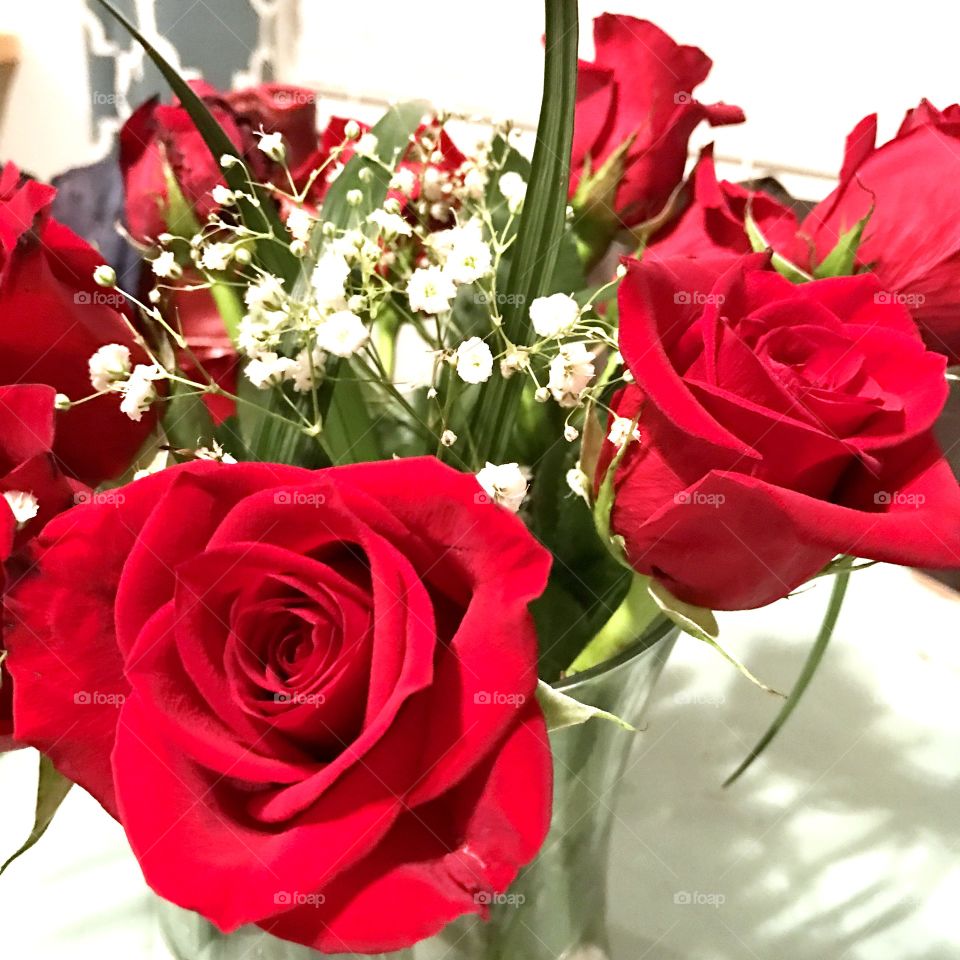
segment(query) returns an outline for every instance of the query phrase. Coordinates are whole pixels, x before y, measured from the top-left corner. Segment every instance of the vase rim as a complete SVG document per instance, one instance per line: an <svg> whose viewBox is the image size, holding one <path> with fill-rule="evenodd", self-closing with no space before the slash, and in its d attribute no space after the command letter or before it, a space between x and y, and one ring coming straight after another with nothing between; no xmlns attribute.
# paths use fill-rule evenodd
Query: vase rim
<svg viewBox="0 0 960 960"><path fill-rule="evenodd" d="M590 669L553 682L551 686L558 690L566 691L577 686L613 672L625 666L635 658L651 650L665 639L679 634L679 629L670 619L664 618L656 623L622 652L616 656Z"/></svg>

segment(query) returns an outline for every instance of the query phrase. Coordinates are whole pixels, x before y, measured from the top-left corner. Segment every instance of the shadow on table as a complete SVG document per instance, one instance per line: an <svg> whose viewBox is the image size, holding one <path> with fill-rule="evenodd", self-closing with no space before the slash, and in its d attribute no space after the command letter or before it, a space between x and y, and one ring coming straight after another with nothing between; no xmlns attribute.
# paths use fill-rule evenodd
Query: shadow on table
<svg viewBox="0 0 960 960"><path fill-rule="evenodd" d="M905 732L893 725L891 711L856 677L850 653L835 647L785 730L741 781L725 791L720 785L772 719L778 707L768 697L728 673L718 659L716 691L706 694L689 690L693 671L680 664L666 670L622 787L615 830L611 896L616 960L949 960L960 956L957 940L943 942L920 918L956 866L960 840L956 780L933 779L911 759L925 745L922 731ZM805 651L767 639L751 647L751 668L762 677L795 676ZM956 902L941 888L941 926L956 926Z"/></svg>

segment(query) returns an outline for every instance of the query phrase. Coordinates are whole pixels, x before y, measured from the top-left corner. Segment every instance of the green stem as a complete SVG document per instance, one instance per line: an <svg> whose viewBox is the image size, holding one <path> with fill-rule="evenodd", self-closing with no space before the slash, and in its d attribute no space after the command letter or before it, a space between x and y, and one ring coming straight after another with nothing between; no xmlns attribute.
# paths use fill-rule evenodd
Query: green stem
<svg viewBox="0 0 960 960"><path fill-rule="evenodd" d="M512 258L506 291L509 295L504 312L503 333L511 344L522 345L528 343L530 303L548 290L559 254L560 242L565 226L576 93L578 56L578 0L545 0L545 55L543 96L529 181ZM497 376L488 383L475 410L472 433L481 456L499 464L509 446L516 407L525 379L517 376L507 380Z"/></svg>
<svg viewBox="0 0 960 960"><path fill-rule="evenodd" d="M643 635L656 620L664 615L650 594L648 588L651 578L637 574L632 579L624 599L601 630L595 636L578 656L568 670L568 674L580 673L613 659Z"/></svg>
<svg viewBox="0 0 960 960"><path fill-rule="evenodd" d="M736 769L723 783L724 788L730 786L749 768L781 730L801 699L821 662L834 630L845 596L851 573L849 567L836 575L827 609L817 637L800 674L789 696L772 724L748 755Z"/></svg>

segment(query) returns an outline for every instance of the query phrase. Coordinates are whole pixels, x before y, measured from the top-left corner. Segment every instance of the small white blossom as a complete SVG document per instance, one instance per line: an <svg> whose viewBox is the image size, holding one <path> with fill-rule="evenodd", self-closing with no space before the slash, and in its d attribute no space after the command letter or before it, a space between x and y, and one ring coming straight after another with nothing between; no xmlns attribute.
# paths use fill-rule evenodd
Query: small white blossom
<svg viewBox="0 0 960 960"><path fill-rule="evenodd" d="M205 246L200 261L200 265L203 269L214 272L221 272L227 269L233 256L234 248L232 244L219 242Z"/></svg>
<svg viewBox="0 0 960 960"><path fill-rule="evenodd" d="M205 447L198 447L194 452L194 456L196 460L215 461L227 464L234 464L238 461L232 455L224 451L223 447L215 440L211 448Z"/></svg>
<svg viewBox="0 0 960 960"><path fill-rule="evenodd" d="M412 236L412 228L407 221L396 213L389 212L385 209L379 208L372 212L367 219L378 226L381 232L389 237L399 235L408 237Z"/></svg>
<svg viewBox="0 0 960 960"><path fill-rule="evenodd" d="M577 428L569 424L565 425L563 434L565 439L569 442L573 442L579 437L579 432Z"/></svg>
<svg viewBox="0 0 960 960"><path fill-rule="evenodd" d="M345 295L345 285L350 273L350 266L342 255L334 251L327 251L319 259L311 277L312 288L318 304L322 309L339 307L344 303Z"/></svg>
<svg viewBox="0 0 960 960"><path fill-rule="evenodd" d="M526 193L527 185L519 173L512 171L502 174L498 181L498 188L506 200L511 213L517 212L523 203Z"/></svg>
<svg viewBox="0 0 960 960"><path fill-rule="evenodd" d="M122 398L119 409L132 420L140 422L143 414L157 397L154 382L164 378L165 372L156 364L147 365L137 364L128 378L122 385Z"/></svg>
<svg viewBox="0 0 960 960"><path fill-rule="evenodd" d="M595 372L593 357L585 343L579 341L561 346L558 355L550 362L548 386L551 394L561 406L568 407L576 406Z"/></svg>
<svg viewBox="0 0 960 960"><path fill-rule="evenodd" d="M355 207L360 205L363 201L364 196L363 191L357 188L355 188L348 191L346 195L346 201L348 205Z"/></svg>
<svg viewBox="0 0 960 960"><path fill-rule="evenodd" d="M36 496L30 492L17 490L4 491L3 495L12 513L19 528L23 526L37 515L39 511L39 502Z"/></svg>
<svg viewBox="0 0 960 960"><path fill-rule="evenodd" d="M71 403L69 396L63 393L56 393L54 401L54 406L57 411L64 411L70 409Z"/></svg>
<svg viewBox="0 0 960 960"><path fill-rule="evenodd" d="M97 267L94 272L93 277L95 281L99 286L113 288L116 284L117 279L115 270L108 265L104 264Z"/></svg>
<svg viewBox="0 0 960 960"><path fill-rule="evenodd" d="M317 344L325 351L339 357L348 357L353 355L367 342L369 334L360 317L346 309L330 314L316 329Z"/></svg>
<svg viewBox="0 0 960 960"><path fill-rule="evenodd" d="M576 324L580 315L580 307L572 297L562 293L556 293L550 296L536 298L530 306L530 316L533 327L538 336L551 339L558 338L569 332Z"/></svg>
<svg viewBox="0 0 960 960"><path fill-rule="evenodd" d="M498 465L488 462L476 475L477 481L490 498L515 513L519 510L528 489L527 480L517 462Z"/></svg>
<svg viewBox="0 0 960 960"><path fill-rule="evenodd" d="M547 387L538 387L535 391L534 396L535 402L546 403L550 396L550 392Z"/></svg>
<svg viewBox="0 0 960 960"><path fill-rule="evenodd" d="M346 138L350 140L357 139L361 134L361 129L359 123L355 120L352 119L347 121L344 128L344 134Z"/></svg>
<svg viewBox="0 0 960 960"><path fill-rule="evenodd" d="M445 182L445 178L441 170L434 166L427 166L423 173L422 188L422 194L425 199L430 202L435 202L444 198L445 193L444 188Z"/></svg>
<svg viewBox="0 0 960 960"><path fill-rule="evenodd" d="M172 251L162 251L151 263L151 267L154 274L160 278L177 279L182 275L182 270L178 263Z"/></svg>
<svg viewBox="0 0 960 960"><path fill-rule="evenodd" d="M459 345L456 352L456 372L462 381L472 384L478 384L486 381L491 377L493 366L493 357L489 347L480 337L472 337Z"/></svg>
<svg viewBox="0 0 960 960"><path fill-rule="evenodd" d="M616 276L619 280L625 277L628 271L626 265L621 263L617 266L616 271Z"/></svg>
<svg viewBox="0 0 960 960"><path fill-rule="evenodd" d="M291 370L291 375L294 391L302 393L310 392L322 381L325 371L326 355L315 345L311 351L304 349L299 352L294 361L295 365Z"/></svg>
<svg viewBox="0 0 960 960"><path fill-rule="evenodd" d="M485 192L487 181L487 176L482 170L475 166L471 166L464 175L463 184L463 192L466 197L470 199L478 200L483 198Z"/></svg>
<svg viewBox="0 0 960 960"><path fill-rule="evenodd" d="M264 274L254 283L247 286L244 292L244 301L249 309L254 310L277 308L284 302L284 290L282 282L275 276L268 274Z"/></svg>
<svg viewBox="0 0 960 960"><path fill-rule="evenodd" d="M416 185L416 177L411 169L404 167L397 170L393 175L389 183L390 189L395 190L407 196L412 194Z"/></svg>
<svg viewBox="0 0 960 960"><path fill-rule="evenodd" d="M501 374L504 378L508 378L517 372L526 369L529 365L529 352L522 348L513 347L509 349L500 362L500 370Z"/></svg>
<svg viewBox="0 0 960 960"><path fill-rule="evenodd" d="M452 447L458 439L456 434L448 429L443 431L440 437L440 444L445 447Z"/></svg>
<svg viewBox="0 0 960 960"><path fill-rule="evenodd" d="M121 344L111 343L99 348L88 360L89 377L94 390L98 393L120 390L122 382L129 376L131 369L131 357L129 349Z"/></svg>
<svg viewBox="0 0 960 960"><path fill-rule="evenodd" d="M211 192L212 197L215 203L220 206L232 206L236 201L236 196L232 190L222 184L217 184Z"/></svg>
<svg viewBox="0 0 960 960"><path fill-rule="evenodd" d="M640 441L641 437L638 427L633 422L630 418L620 417L615 417L611 423L607 439L618 449L631 440Z"/></svg>
<svg viewBox="0 0 960 960"><path fill-rule="evenodd" d="M222 168L228 168L237 165L241 165L242 161L235 156L228 154L223 154L220 158L220 164Z"/></svg>
<svg viewBox="0 0 960 960"><path fill-rule="evenodd" d="M492 253L489 245L484 241L480 221L473 220L462 226L439 232L432 238L431 244L442 258L445 272L457 283L469 284L491 272L492 266Z"/></svg>
<svg viewBox="0 0 960 960"><path fill-rule="evenodd" d="M276 162L281 163L285 160L286 152L282 136L279 132L269 133L271 134L259 133L259 150Z"/></svg>
<svg viewBox="0 0 960 960"><path fill-rule="evenodd" d="M450 309L450 302L456 295L456 285L451 277L440 267L431 266L424 268L419 268L413 272L407 286L406 292L409 299L411 309L429 314L444 313Z"/></svg>
<svg viewBox="0 0 960 960"><path fill-rule="evenodd" d="M375 157L379 142L377 136L371 132L366 132L359 138L355 147L355 153L362 157Z"/></svg>
<svg viewBox="0 0 960 960"><path fill-rule="evenodd" d="M265 389L271 385L279 383L294 373L296 369L296 361L290 358L280 356L274 352L264 352L248 363L245 369L245 374L252 384L259 389Z"/></svg>
<svg viewBox="0 0 960 960"><path fill-rule="evenodd" d="M314 224L316 221L307 211L299 207L294 207L287 216L285 223L293 238L304 243L308 241Z"/></svg>
<svg viewBox="0 0 960 960"><path fill-rule="evenodd" d="M571 491L576 495L589 502L590 481L588 477L580 467L573 467L566 472L566 481Z"/></svg>

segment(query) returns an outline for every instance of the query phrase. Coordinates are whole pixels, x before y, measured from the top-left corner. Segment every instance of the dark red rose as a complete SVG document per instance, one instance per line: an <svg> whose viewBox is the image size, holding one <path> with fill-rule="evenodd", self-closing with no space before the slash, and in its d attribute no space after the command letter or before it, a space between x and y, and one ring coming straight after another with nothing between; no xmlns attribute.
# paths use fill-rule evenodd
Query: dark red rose
<svg viewBox="0 0 960 960"><path fill-rule="evenodd" d="M402 948L467 912L479 912L537 852L549 824L551 762L543 718L535 699L537 642L527 603L542 593L550 559L515 516L486 502L473 478L425 458L311 471L279 465L195 463L173 468L116 490L113 502L79 506L48 525L36 549L36 567L12 592L9 668L14 678L15 735L49 754L60 770L90 791L122 822L148 882L162 896L205 915L226 931L252 921L281 937L331 953L378 952Z"/></svg>
<svg viewBox="0 0 960 960"><path fill-rule="evenodd" d="M744 254L752 252L745 224L748 209L761 234L775 250L788 250L795 244L798 224L794 212L763 192L751 191L731 182L717 180L712 145L704 149L685 189L685 206L682 213L651 239L644 253L644 259L669 259L676 256L711 257L727 254Z"/></svg>
<svg viewBox="0 0 960 960"><path fill-rule="evenodd" d="M897 135L882 146L876 147L877 115L866 117L848 137L839 186L809 214L802 226L802 234L811 241L816 261L822 260L845 234L873 209L857 254L860 267L874 270L885 290L910 308L930 348L960 360L960 197L953 187L960 178L960 106L954 105L941 113L925 100L914 110L908 112Z"/></svg>
<svg viewBox="0 0 960 960"><path fill-rule="evenodd" d="M134 238L147 243L169 229L168 214L169 202L166 163L197 219L203 221L218 208L210 193L223 179L218 160L212 156L186 110L177 103L163 106L155 97L136 110L120 132L120 163L125 186L127 224ZM280 182L281 169L258 149L257 131L280 132L285 138L291 170L309 159L317 144L315 95L305 89L279 85L267 85L224 94L200 80L190 84L205 102L256 179L262 182Z"/></svg>
<svg viewBox="0 0 960 960"><path fill-rule="evenodd" d="M693 98L693 90L705 80L713 63L699 48L679 45L652 23L623 15L604 14L594 20L595 61L580 63L572 160L571 195L575 194L587 169L593 175L633 137L624 155L624 169L611 206L621 222L632 227L659 214L683 177L690 134L704 120L714 126L744 121L742 109L724 104L703 105Z"/></svg>
<svg viewBox="0 0 960 960"><path fill-rule="evenodd" d="M617 417L638 418L641 441L629 446L616 474L612 529L623 537L631 565L660 581L681 600L720 610L758 607L790 593L839 554L928 567L960 567L960 490L930 431L947 398L944 356L927 350L907 309L886 297L874 275L844 277L794 285L768 268L763 254L728 261L679 259L647 264L631 261L620 289L620 348L637 384L622 391L613 404ZM611 461L613 445L606 442L597 479Z"/></svg>
<svg viewBox="0 0 960 960"><path fill-rule="evenodd" d="M93 393L88 374L88 358L105 343L120 343L130 348L136 362L146 362L119 311L123 301L119 293L96 286L92 273L103 261L97 251L48 215L55 190L32 180L21 183L19 173L11 163L0 173L0 383L45 383L76 401ZM116 476L128 468L153 426L153 417L148 414L137 424L121 413L116 395L95 398L59 416L54 451L66 470L91 485Z"/></svg>
<svg viewBox="0 0 960 960"><path fill-rule="evenodd" d="M59 469L53 452L55 391L47 385L0 385L0 495L0 577L0 594L3 588L3 567L13 550L40 532L46 522L58 513L88 498L90 492L79 483L64 476ZM10 748L12 729L12 698L11 679L0 663L0 751ZM0 636L0 655L4 649Z"/></svg>

